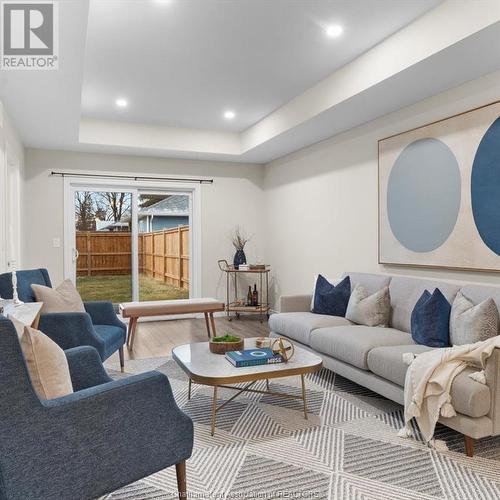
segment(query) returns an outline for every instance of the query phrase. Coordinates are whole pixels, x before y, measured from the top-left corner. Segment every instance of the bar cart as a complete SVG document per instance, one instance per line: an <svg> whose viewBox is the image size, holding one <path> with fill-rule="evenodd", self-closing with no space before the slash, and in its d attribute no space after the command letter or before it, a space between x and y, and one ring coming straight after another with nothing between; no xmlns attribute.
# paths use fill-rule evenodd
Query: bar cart
<svg viewBox="0 0 500 500"><path fill-rule="evenodd" d="M264 315L268 320L270 311L269 298L269 279L270 267L266 265L258 266L254 266L248 269L238 269L231 265L225 260L218 260L219 267L226 275L226 315L231 322L231 313L233 312L238 319L240 318L240 313L245 313L260 314L260 318L261 324L264 320ZM259 304L256 306L250 306L242 303L238 299L238 274L250 274L258 276L259 296ZM231 282L234 287L233 294L234 300L231 301Z"/></svg>

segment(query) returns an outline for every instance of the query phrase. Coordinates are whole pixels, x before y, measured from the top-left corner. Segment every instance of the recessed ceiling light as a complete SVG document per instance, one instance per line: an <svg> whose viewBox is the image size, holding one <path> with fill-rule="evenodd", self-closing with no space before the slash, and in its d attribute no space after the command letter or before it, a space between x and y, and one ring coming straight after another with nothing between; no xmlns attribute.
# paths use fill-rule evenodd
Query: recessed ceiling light
<svg viewBox="0 0 500 500"><path fill-rule="evenodd" d="M235 112L231 110L228 110L224 112L224 118L229 120L233 120L231 119L235 118L236 114Z"/></svg>
<svg viewBox="0 0 500 500"><path fill-rule="evenodd" d="M326 28L326 35L331 38L336 38L342 35L343 31L343 27L342 26L338 24L333 24L335 25L331 25Z"/></svg>
<svg viewBox="0 0 500 500"><path fill-rule="evenodd" d="M117 98L115 101L116 106L121 108L125 108L128 106L128 102L126 99L122 98Z"/></svg>

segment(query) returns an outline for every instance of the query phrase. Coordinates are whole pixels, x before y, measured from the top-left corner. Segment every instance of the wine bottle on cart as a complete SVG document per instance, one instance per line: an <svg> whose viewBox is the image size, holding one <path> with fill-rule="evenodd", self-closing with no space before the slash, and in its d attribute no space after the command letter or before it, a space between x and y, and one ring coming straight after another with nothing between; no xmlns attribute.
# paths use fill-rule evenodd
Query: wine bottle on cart
<svg viewBox="0 0 500 500"><path fill-rule="evenodd" d="M253 304L253 298L252 289L250 285L249 287L247 297L247 306L252 306Z"/></svg>
<svg viewBox="0 0 500 500"><path fill-rule="evenodd" d="M254 288L252 296L252 305L256 307L259 305L259 298L256 284L254 284Z"/></svg>

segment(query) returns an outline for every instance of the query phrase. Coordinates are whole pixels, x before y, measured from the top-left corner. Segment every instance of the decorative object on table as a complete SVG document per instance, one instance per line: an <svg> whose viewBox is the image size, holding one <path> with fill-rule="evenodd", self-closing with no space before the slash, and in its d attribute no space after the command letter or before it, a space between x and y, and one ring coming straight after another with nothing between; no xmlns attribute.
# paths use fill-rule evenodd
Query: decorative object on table
<svg viewBox="0 0 500 500"><path fill-rule="evenodd" d="M16 263L15 261L11 261L11 265L12 271L11 270L12 282L12 292L13 302L15 306L22 305L23 303L19 298L18 293L18 289L17 284L18 286L16 267Z"/></svg>
<svg viewBox="0 0 500 500"><path fill-rule="evenodd" d="M250 266L247 264L240 264L238 267L239 270L246 271L250 269Z"/></svg>
<svg viewBox="0 0 500 500"><path fill-rule="evenodd" d="M293 356L295 352L294 344L289 340L283 337L278 337L273 341L271 345L271 349L273 353L278 354L282 357L284 362L288 362Z"/></svg>
<svg viewBox="0 0 500 500"><path fill-rule="evenodd" d="M245 234L241 228L237 226L234 231L232 238L232 243L236 250L234 257L233 262L235 269L239 269L239 266L247 263L246 256L244 252L244 248L249 239Z"/></svg>
<svg viewBox="0 0 500 500"><path fill-rule="evenodd" d="M226 274L226 310L227 318L231 321L231 312L235 313L236 317L239 318L241 312L259 314L261 323L264 321L264 315L269 318L270 305L269 304L269 280L270 266L264 264L262 268L245 270L241 269L237 269L233 266L230 266L226 260L222 259L218 261L219 269ZM254 293L250 286L246 304L252 304L241 306L238 300L238 275L246 273L258 275L258 283L254 288L257 293L257 304L254 306ZM250 292L253 298L250 300Z"/></svg>
<svg viewBox="0 0 500 500"><path fill-rule="evenodd" d="M226 359L237 368L246 367L257 366L271 364L281 363L286 361L281 354L273 352L273 350L269 348L261 348L257 349L250 349L225 352Z"/></svg>
<svg viewBox="0 0 500 500"><path fill-rule="evenodd" d="M379 261L383 264L390 264L453 268L488 271L500 271L500 171L500 101L499 101L379 141Z"/></svg>
<svg viewBox="0 0 500 500"><path fill-rule="evenodd" d="M225 354L229 351L238 351L243 349L244 345L244 339L238 336L230 334L226 334L226 335L214 337L210 339L209 344L209 349L211 353L218 354Z"/></svg>
<svg viewBox="0 0 500 500"><path fill-rule="evenodd" d="M351 292L351 282L349 276L347 276L339 283L334 285L320 274L317 277L315 286L312 312L316 314L323 314L327 315L345 317L346 312Z"/></svg>
<svg viewBox="0 0 500 500"><path fill-rule="evenodd" d="M256 347L259 348L270 348L272 339L271 339L268 337L260 337L256 338Z"/></svg>

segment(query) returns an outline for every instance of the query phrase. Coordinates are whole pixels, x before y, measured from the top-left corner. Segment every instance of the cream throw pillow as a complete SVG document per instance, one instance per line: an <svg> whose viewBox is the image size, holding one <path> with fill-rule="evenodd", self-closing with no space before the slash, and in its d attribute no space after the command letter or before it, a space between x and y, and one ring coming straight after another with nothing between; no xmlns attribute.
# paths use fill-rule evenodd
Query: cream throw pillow
<svg viewBox="0 0 500 500"><path fill-rule="evenodd" d="M68 279L65 281L55 289L41 285L35 284L31 285L33 291L38 302L43 302L41 313L45 314L50 313L77 312L85 312L84 304L77 290L72 281Z"/></svg>
<svg viewBox="0 0 500 500"><path fill-rule="evenodd" d="M53 341L48 336L37 330L25 325L16 319L10 316L9 318L13 323L20 340L21 347L27 366L33 387L39 397L46 400L58 398L73 393L73 388L68 364L66 356L63 350Z"/></svg>
<svg viewBox="0 0 500 500"><path fill-rule="evenodd" d="M357 324L376 327L387 327L389 323L390 307L391 309L389 288L388 285L370 296L363 286L357 284L351 294L347 308L345 318Z"/></svg>
<svg viewBox="0 0 500 500"><path fill-rule="evenodd" d="M476 305L459 291L452 305L450 317L450 341L452 345L464 345L486 340L499 334L499 312L494 300L490 298Z"/></svg>

